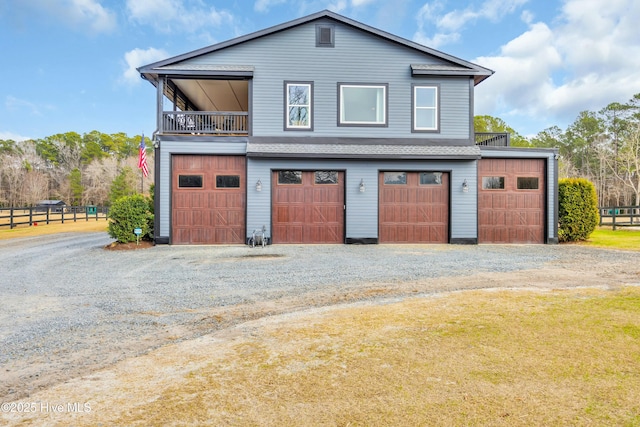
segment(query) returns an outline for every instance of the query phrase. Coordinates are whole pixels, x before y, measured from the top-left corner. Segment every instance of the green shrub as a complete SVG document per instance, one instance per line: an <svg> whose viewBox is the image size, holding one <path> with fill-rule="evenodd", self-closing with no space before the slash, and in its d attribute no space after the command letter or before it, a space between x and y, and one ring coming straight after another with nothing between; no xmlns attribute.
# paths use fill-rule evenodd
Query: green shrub
<svg viewBox="0 0 640 427"><path fill-rule="evenodd" d="M154 216L150 209L149 199L139 194L119 198L113 203L109 210L109 219L108 232L111 237L122 243L127 243L136 241L137 237L134 231L137 227L143 231L139 239L146 240L153 240L153 230Z"/></svg>
<svg viewBox="0 0 640 427"><path fill-rule="evenodd" d="M595 230L599 220L599 216L596 193L594 185L586 179L580 178L559 179L559 223L558 236L560 242L582 241L587 240L591 233Z"/></svg>

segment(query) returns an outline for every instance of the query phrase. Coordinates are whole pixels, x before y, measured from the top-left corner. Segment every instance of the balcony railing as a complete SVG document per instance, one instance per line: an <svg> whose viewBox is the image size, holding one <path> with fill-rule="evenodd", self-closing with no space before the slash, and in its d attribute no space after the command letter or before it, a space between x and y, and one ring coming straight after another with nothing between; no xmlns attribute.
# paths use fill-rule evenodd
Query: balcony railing
<svg viewBox="0 0 640 427"><path fill-rule="evenodd" d="M248 135L248 112L207 112L199 111L195 112L191 111L169 112L163 112L163 128L161 132L167 134L197 134L220 135Z"/></svg>
<svg viewBox="0 0 640 427"><path fill-rule="evenodd" d="M476 145L482 146L501 147L510 147L510 133L475 133L475 141Z"/></svg>

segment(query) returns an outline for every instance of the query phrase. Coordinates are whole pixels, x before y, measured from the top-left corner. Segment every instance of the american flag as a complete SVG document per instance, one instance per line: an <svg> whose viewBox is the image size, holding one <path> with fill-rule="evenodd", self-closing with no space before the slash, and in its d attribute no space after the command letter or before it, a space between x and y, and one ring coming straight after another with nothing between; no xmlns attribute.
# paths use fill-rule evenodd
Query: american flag
<svg viewBox="0 0 640 427"><path fill-rule="evenodd" d="M147 177L149 174L146 155L146 148L144 140L144 133L141 138L140 146L139 147L139 151L138 168L142 170L144 177Z"/></svg>

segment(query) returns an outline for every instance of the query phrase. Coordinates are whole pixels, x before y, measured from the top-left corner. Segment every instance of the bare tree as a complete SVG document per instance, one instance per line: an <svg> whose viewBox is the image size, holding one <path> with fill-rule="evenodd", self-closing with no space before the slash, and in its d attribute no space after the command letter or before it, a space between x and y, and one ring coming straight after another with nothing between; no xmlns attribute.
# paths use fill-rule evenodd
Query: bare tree
<svg viewBox="0 0 640 427"><path fill-rule="evenodd" d="M110 157L104 159L92 161L85 169L83 175L83 183L85 190L83 197L83 204L104 204L108 202L111 183L115 178L119 172L118 160L114 157Z"/></svg>
<svg viewBox="0 0 640 427"><path fill-rule="evenodd" d="M615 177L627 188L632 192L635 206L640 205L640 123L637 123L634 129L620 142L620 146L618 150L618 156L609 160L609 165Z"/></svg>
<svg viewBox="0 0 640 427"><path fill-rule="evenodd" d="M26 172L19 154L8 154L3 160L3 166L1 172L3 177L4 191L4 198L7 202L7 206L21 206L21 184L24 179Z"/></svg>
<svg viewBox="0 0 640 427"><path fill-rule="evenodd" d="M21 192L23 200L22 204L26 206L31 205L36 205L38 201L43 200L48 198L49 184L49 179L46 174L38 170L33 170L26 173L22 182L22 190Z"/></svg>

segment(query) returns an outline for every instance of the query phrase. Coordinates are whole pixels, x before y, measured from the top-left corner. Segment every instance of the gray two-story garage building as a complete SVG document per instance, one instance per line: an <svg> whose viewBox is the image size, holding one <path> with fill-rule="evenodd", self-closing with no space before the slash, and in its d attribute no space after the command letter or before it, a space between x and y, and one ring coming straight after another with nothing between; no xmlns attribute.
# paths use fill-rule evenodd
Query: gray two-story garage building
<svg viewBox="0 0 640 427"><path fill-rule="evenodd" d="M557 243L557 151L552 149L526 149L510 147L508 134L475 134L473 126L474 87L494 73L490 70L327 11L322 12L138 68L142 76L157 88L157 129L153 137L155 152L156 243L176 244L244 244L255 230L264 228L271 243Z"/></svg>

